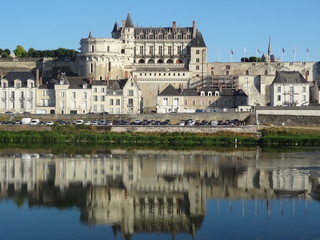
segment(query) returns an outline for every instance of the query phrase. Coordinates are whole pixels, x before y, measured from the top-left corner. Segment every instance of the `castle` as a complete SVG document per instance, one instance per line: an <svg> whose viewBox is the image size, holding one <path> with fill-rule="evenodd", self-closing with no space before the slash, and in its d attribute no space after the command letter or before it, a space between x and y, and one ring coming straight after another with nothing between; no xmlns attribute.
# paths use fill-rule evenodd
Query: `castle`
<svg viewBox="0 0 320 240"><path fill-rule="evenodd" d="M24 78L30 75L25 73L20 78L10 79L17 74L9 75L9 80L4 76L1 80L1 97L0 112L11 111L18 112L29 111L35 113L82 114L92 112L107 112L117 114L134 114L156 111L160 113L175 111L179 112L212 111L220 111L220 109L249 110L256 106L266 106L274 103L280 105L284 103L294 105L300 102L296 99L300 93L294 91L288 100L275 102L271 98L286 99L285 92L274 93L272 85L278 72L298 71L304 79L296 89L307 89L309 93L303 96L304 102L300 105L308 105L312 103L319 103L319 96L320 64L316 62L280 62L272 53L270 40L268 48L268 54L263 55L264 62L207 62L207 49L204 39L195 22L189 27L178 27L174 20L171 27L146 27L134 26L130 12L120 26L116 21L111 33L111 38L97 38L90 32L88 37L80 39L80 52L75 61L64 61L45 59L21 67L22 63L0 61L0 72L11 70L40 70L34 78ZM175 105L177 97L171 95L173 107L163 106L169 101L166 95L163 99L159 98L170 84L183 98L190 88L197 90L187 98L191 100L184 100ZM234 94L240 90L246 99L241 100L242 107L235 96L222 101L224 89L233 89ZM32 94L29 89L31 85L36 89ZM294 84L294 79L288 79L288 83ZM283 86L282 89L291 89L291 86ZM197 99L192 99L193 95L197 94ZM61 70L58 76L53 73ZM299 86L303 83L309 86Z"/></svg>

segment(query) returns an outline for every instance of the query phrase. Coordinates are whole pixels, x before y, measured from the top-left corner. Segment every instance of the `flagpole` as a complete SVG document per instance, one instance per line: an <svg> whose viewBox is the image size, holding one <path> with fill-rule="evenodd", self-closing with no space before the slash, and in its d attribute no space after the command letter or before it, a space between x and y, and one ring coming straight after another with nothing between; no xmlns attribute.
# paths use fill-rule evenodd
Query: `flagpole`
<svg viewBox="0 0 320 240"><path fill-rule="evenodd" d="M218 50L218 62L220 62L220 47Z"/></svg>
<svg viewBox="0 0 320 240"><path fill-rule="evenodd" d="M296 62L296 46L294 49L294 62Z"/></svg>

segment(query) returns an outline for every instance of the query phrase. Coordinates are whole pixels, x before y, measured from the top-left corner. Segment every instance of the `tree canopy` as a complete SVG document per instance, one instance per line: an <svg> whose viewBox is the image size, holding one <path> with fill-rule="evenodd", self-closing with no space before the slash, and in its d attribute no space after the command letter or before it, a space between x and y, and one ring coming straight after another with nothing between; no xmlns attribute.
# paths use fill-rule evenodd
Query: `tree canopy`
<svg viewBox="0 0 320 240"><path fill-rule="evenodd" d="M4 49L4 50L0 48L0 55L2 58L6 58L10 56L11 52L9 49Z"/></svg>
<svg viewBox="0 0 320 240"><path fill-rule="evenodd" d="M17 45L15 50L14 51L15 56L19 58L27 57L27 53L24 48L23 46L19 45Z"/></svg>
<svg viewBox="0 0 320 240"><path fill-rule="evenodd" d="M241 58L241 62L263 62L263 60L261 58L253 56L252 56L248 58L247 57L243 57Z"/></svg>

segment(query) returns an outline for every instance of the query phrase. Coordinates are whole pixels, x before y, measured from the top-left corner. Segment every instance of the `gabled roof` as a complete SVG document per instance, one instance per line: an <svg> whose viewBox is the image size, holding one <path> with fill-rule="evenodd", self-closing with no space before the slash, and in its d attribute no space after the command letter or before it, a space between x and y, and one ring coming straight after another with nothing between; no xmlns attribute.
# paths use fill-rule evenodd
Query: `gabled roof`
<svg viewBox="0 0 320 240"><path fill-rule="evenodd" d="M302 76L300 72L296 71L280 71L276 73L276 76L272 84L278 83L285 84L306 83L304 84L308 83L306 79Z"/></svg>
<svg viewBox="0 0 320 240"><path fill-rule="evenodd" d="M158 94L158 96L177 96L182 94L170 84L170 85L167 86L163 91Z"/></svg>
<svg viewBox="0 0 320 240"><path fill-rule="evenodd" d="M134 27L132 21L131 17L130 12L129 12L126 19L125 23L125 27L132 28Z"/></svg>
<svg viewBox="0 0 320 240"><path fill-rule="evenodd" d="M195 38L192 39L190 43L190 46L193 47L206 47L206 45L202 36L201 32L197 31L196 34Z"/></svg>

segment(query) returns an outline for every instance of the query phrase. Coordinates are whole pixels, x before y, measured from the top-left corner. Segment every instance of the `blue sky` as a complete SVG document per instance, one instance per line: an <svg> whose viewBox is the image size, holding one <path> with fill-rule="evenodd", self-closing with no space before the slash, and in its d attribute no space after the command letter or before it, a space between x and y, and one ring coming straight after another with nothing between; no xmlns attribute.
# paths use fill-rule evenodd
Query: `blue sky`
<svg viewBox="0 0 320 240"><path fill-rule="evenodd" d="M179 27L192 26L192 21L196 20L198 29L202 32L208 49L208 61L216 61L227 62L231 60L231 48L234 51L233 61L239 61L244 54L244 47L246 51L246 56L257 56L257 47L262 52L267 52L268 40L271 35L272 51L277 57L281 58L282 47L285 51L283 61L307 61L307 48L309 48L309 61L319 61L320 52L319 35L319 18L320 0L271 0L267 1L261 0L231 0L227 1L219 0L163 0L159 1L147 0L48 0L0 0L1 24L0 49L9 48L12 52L17 45L21 45L27 50L31 47L41 50L54 49L61 47L74 49L78 49L80 39L88 36L89 31L92 31L93 37L109 37L115 21L121 22L130 10L134 25L146 27L162 27L171 26L172 21L176 21ZM296 59L294 56L293 49L295 50Z"/></svg>

